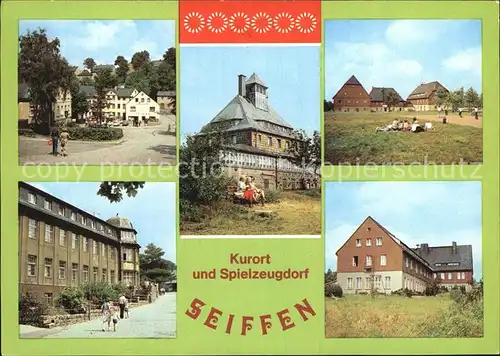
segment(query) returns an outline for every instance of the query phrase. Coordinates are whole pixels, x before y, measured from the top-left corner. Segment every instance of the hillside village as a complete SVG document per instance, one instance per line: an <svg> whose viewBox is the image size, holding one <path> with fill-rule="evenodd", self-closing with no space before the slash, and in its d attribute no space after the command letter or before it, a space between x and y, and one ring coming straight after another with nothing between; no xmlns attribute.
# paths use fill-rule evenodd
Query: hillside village
<svg viewBox="0 0 500 356"><path fill-rule="evenodd" d="M412 111L425 112L437 110L439 107L444 110L450 110L455 111L460 108L467 112L476 107L482 108L482 94L477 93L472 87L467 90L461 88L454 90L450 90L438 81L434 81L420 84L409 94L405 101L395 88L387 87L372 87L369 93L353 74L338 91L333 97L331 101L325 101L325 111L338 111L342 112L357 111L381 112L396 111Z"/></svg>

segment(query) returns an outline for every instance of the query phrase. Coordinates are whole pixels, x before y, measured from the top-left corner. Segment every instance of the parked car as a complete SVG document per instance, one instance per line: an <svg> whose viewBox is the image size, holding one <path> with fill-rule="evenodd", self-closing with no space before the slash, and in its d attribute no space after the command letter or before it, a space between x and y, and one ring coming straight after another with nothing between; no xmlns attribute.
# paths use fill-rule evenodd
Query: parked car
<svg viewBox="0 0 500 356"><path fill-rule="evenodd" d="M123 120L122 122L122 126L128 126L129 125L129 121L127 120Z"/></svg>

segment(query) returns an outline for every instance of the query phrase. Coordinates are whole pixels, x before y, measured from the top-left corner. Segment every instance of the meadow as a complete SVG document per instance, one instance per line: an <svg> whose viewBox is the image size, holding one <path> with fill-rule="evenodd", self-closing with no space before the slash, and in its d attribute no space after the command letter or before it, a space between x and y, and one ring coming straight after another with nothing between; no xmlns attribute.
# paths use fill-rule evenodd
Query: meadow
<svg viewBox="0 0 500 356"><path fill-rule="evenodd" d="M326 112L324 123L324 158L325 164L337 165L344 164L372 164L376 165L395 164L470 164L482 163L483 156L483 146L482 119L476 120L466 113L461 120L456 114L448 115L448 124L442 124L435 113L401 112ZM419 133L403 132L376 132L376 128L389 125L394 119L411 119L416 116L421 124L432 120L434 127L433 131Z"/></svg>
<svg viewBox="0 0 500 356"><path fill-rule="evenodd" d="M450 293L443 293L435 296L415 296L411 298L396 295L380 296L373 298L368 295L349 295L339 299L325 298L325 330L327 338L371 338L388 337L392 338L479 337L483 336L483 303L459 304L450 299Z"/></svg>
<svg viewBox="0 0 500 356"><path fill-rule="evenodd" d="M308 191L271 191L267 192L270 202L263 206L255 205L251 208L247 206L234 203L230 201L224 201L207 206L201 206L191 207L191 211L187 211L181 214L180 230L183 235L310 235L321 235L321 194L319 190L310 190Z"/></svg>

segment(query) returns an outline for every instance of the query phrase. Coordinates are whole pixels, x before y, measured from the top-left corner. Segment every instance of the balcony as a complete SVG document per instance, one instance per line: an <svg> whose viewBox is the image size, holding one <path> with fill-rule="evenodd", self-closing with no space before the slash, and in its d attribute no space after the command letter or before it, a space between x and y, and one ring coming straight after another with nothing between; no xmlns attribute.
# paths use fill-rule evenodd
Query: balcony
<svg viewBox="0 0 500 356"><path fill-rule="evenodd" d="M373 265L374 264L370 263L365 262L364 265L364 270L367 271L372 271L373 269Z"/></svg>

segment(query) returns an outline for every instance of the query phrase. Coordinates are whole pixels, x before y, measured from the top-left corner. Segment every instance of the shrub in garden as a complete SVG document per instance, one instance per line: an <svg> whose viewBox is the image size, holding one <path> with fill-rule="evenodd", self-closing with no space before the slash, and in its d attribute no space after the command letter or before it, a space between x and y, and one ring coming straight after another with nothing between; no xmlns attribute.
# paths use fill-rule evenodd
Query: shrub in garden
<svg viewBox="0 0 500 356"><path fill-rule="evenodd" d="M436 281L432 281L425 289L424 291L424 295L429 296L434 296L438 294L439 292L439 286Z"/></svg>
<svg viewBox="0 0 500 356"><path fill-rule="evenodd" d="M75 126L71 127L68 127L68 132L71 140L76 140L99 141L108 141L121 139L123 136L123 130L120 128L107 128L85 127L80 127Z"/></svg>
<svg viewBox="0 0 500 356"><path fill-rule="evenodd" d="M32 137L36 137L36 133L31 129L19 129L18 131L18 135L21 136Z"/></svg>
<svg viewBox="0 0 500 356"><path fill-rule="evenodd" d="M324 288L325 296L330 297L334 297L341 298L343 295L343 291L341 287L336 283L332 283L330 282L325 284Z"/></svg>
<svg viewBox="0 0 500 356"><path fill-rule="evenodd" d="M82 311L82 306L86 304L86 300L84 296L84 290L80 287L66 287L58 296L56 301L58 305L64 308L68 313L72 314L81 313Z"/></svg>
<svg viewBox="0 0 500 356"><path fill-rule="evenodd" d="M265 192L265 196L267 204L268 203L277 203L281 200L282 196L282 192L279 190L273 189L269 189L269 190Z"/></svg>
<svg viewBox="0 0 500 356"><path fill-rule="evenodd" d="M450 291L450 298L455 302L460 303L463 301L465 293L463 293L461 289L457 288L452 288Z"/></svg>
<svg viewBox="0 0 500 356"><path fill-rule="evenodd" d="M37 326L40 325L41 317L48 314L49 306L45 300L38 298L34 295L29 293L19 295L19 303L18 307L19 315L19 323Z"/></svg>

